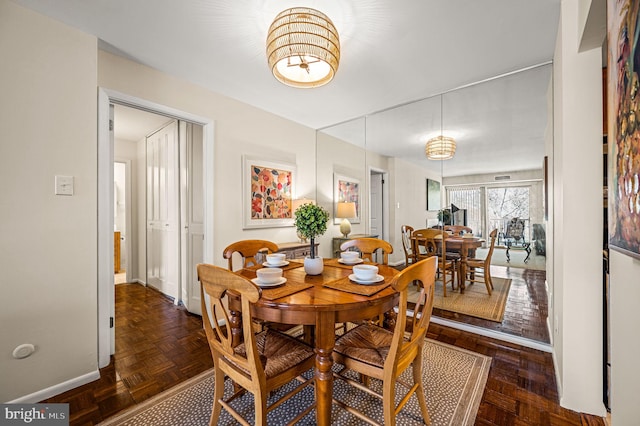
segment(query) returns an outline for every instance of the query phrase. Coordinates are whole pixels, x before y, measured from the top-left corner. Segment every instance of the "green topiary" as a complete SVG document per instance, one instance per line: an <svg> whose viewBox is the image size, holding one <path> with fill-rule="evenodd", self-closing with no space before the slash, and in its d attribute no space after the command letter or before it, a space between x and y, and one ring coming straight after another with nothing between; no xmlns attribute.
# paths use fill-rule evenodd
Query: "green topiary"
<svg viewBox="0 0 640 426"><path fill-rule="evenodd" d="M310 239L310 257L315 259L315 246L314 241L315 237L322 235L326 232L329 218L329 214L325 209L320 206L308 203L299 207L295 212L295 225L299 234L306 238Z"/></svg>

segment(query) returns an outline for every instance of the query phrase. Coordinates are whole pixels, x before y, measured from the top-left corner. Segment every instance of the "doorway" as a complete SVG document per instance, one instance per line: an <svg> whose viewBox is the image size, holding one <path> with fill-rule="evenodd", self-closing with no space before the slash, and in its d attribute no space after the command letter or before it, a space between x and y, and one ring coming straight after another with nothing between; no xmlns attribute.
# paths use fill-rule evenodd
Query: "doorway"
<svg viewBox="0 0 640 426"><path fill-rule="evenodd" d="M99 368L106 367L115 348L113 344L114 302L114 189L114 121L110 105L114 104L163 116L165 121L176 119L198 125L201 130L200 184L203 196L201 202L202 216L201 233L199 239L202 246L200 253L203 262L213 263L213 137L214 133L213 122L209 119L163 105L157 104L127 95L105 89L99 89L98 100L98 287L98 312ZM192 285L184 285L181 293L186 306L199 310L200 303L198 290ZM130 258L129 271L140 270L143 257L139 254ZM145 224L146 206L136 213L136 221L131 221ZM145 177L145 168L136 163L134 175ZM141 230L139 225L137 229L128 231L129 236L140 234ZM146 273L139 275L142 282L146 281ZM140 204L140 196L131 204ZM145 156L136 155L137 162ZM141 210L144 214L140 222ZM137 253L133 248L129 253ZM130 277L130 281L137 280Z"/></svg>
<svg viewBox="0 0 640 426"><path fill-rule="evenodd" d="M130 259L130 247L128 233L131 226L131 207L130 199L131 195L130 182L130 174L131 164L130 160L120 158L116 157L114 164L114 284L122 284L128 282L127 271L131 262Z"/></svg>

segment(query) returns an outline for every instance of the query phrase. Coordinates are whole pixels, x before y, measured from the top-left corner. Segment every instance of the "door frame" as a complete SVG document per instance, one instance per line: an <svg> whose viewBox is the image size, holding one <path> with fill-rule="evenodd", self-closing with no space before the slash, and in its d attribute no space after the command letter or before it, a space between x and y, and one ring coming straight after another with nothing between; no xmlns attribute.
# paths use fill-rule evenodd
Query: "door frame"
<svg viewBox="0 0 640 426"><path fill-rule="evenodd" d="M389 183L389 175L388 171L377 167L369 166L366 178L367 180L367 187L369 190L369 194L367 194L368 200L368 209L369 215L367 225L370 232L371 220L371 177L372 174L378 174L382 175L383 182L382 189L382 234L378 236L380 239L389 240L389 190L384 185Z"/></svg>
<svg viewBox="0 0 640 426"><path fill-rule="evenodd" d="M98 174L97 181L98 245L97 249L98 281L97 295L98 299L98 368L106 367L115 348L111 344L112 327L110 323L114 313L113 222L113 160L113 143L109 136L109 105L115 103L194 123L203 126L204 208L204 237L203 260L208 263L213 263L214 199L214 121L208 118L105 88L98 87L98 139L97 156Z"/></svg>
<svg viewBox="0 0 640 426"><path fill-rule="evenodd" d="M131 160L126 158L118 157L114 157L114 163L120 163L125 165L125 192L125 219L126 237L125 241L126 259L126 263L127 267L125 273L126 282L130 282L132 269L132 250L131 246L132 222L132 216L131 203L132 197L131 174Z"/></svg>

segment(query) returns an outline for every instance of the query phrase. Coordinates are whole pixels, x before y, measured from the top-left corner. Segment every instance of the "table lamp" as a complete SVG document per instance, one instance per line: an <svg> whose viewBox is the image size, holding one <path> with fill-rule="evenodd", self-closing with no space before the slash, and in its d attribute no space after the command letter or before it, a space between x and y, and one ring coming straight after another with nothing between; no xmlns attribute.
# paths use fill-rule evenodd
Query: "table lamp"
<svg viewBox="0 0 640 426"><path fill-rule="evenodd" d="M348 219L357 217L356 210L356 206L354 202L342 202L337 204L336 218L342 218L343 220L340 225L340 231L344 236L344 238L348 238L348 235L351 231L351 225Z"/></svg>

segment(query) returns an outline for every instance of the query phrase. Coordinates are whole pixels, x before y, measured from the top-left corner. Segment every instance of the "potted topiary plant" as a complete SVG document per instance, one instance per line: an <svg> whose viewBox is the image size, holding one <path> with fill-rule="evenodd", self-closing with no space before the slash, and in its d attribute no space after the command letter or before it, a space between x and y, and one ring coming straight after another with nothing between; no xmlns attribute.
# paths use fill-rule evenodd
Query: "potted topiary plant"
<svg viewBox="0 0 640 426"><path fill-rule="evenodd" d="M323 235L326 231L329 218L329 214L325 209L320 206L309 203L305 203L295 211L295 224L298 234L302 235L310 240L310 255L305 258L304 263L306 273L310 275L318 275L322 273L323 269L323 262L321 256L316 256L315 243L315 237Z"/></svg>

